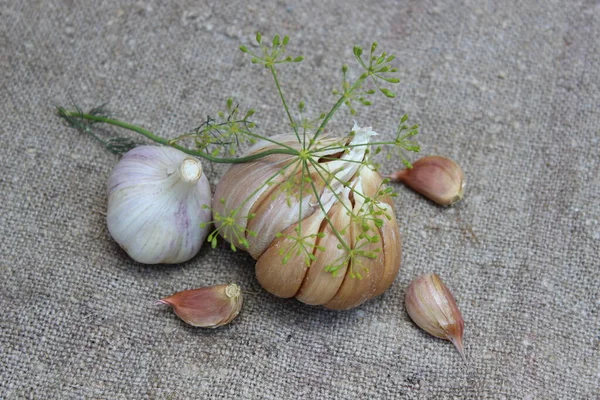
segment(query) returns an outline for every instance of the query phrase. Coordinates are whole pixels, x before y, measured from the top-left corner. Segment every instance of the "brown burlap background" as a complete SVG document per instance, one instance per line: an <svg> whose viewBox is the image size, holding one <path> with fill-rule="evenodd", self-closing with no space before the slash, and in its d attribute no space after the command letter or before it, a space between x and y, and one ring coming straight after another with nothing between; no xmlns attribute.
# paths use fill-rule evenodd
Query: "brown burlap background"
<svg viewBox="0 0 600 400"><path fill-rule="evenodd" d="M0 398L197 399L237 398L294 399L397 398L594 399L600 394L600 263L600 3L596 1L324 1L212 2L22 1L0 1L0 88L1 132L0 225ZM109 100L113 114L168 136L184 131L223 107L225 99L233 94L243 107L256 107L261 130L275 135L288 129L269 75L236 49L248 43L258 29L271 38L274 32L291 35L290 52L307 57L302 64L281 69L284 90L294 105L303 98L314 115L332 105L331 89L340 83L342 62L354 67L351 46L375 41L396 55L402 81L395 102L380 97L369 110L360 110L356 120L391 138L399 115L406 112L421 125L422 154L443 154L460 162L469 181L464 201L452 209L440 208L400 186L396 209L404 244L403 266L394 285L386 294L352 311L335 312L269 296L255 281L251 257L221 247L204 250L189 263L171 266L144 266L131 261L110 238L105 227L106 180L117 159L90 138L66 127L54 114L54 106L76 103L85 109ZM465 367L452 345L423 333L408 319L403 306L404 291L414 276L437 271L453 291L466 321L465 343L470 368ZM218 330L193 329L180 322L167 308L152 306L153 300L183 289L232 281L239 282L248 293L241 316L230 325ZM353 120L345 111L336 118L333 128L348 129ZM214 186L225 167L206 168ZM400 167L400 160L391 160L381 170L389 173Z"/></svg>

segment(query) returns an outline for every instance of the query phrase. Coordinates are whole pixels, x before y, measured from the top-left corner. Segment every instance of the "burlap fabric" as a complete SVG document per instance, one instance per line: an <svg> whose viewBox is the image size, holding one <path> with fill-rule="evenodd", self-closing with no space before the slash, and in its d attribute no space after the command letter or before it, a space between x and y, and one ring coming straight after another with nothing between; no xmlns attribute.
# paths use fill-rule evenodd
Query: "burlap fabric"
<svg viewBox="0 0 600 400"><path fill-rule="evenodd" d="M596 399L600 393L600 278L598 273L600 248L600 4L596 1L535 2L347 1L187 2L64 1L2 1L0 7L1 167L0 236L0 399L103 399L361 399L384 398ZM393 287L382 296L352 311L335 312L269 296L255 281L252 258L221 245L215 250L205 248L190 262L172 266L143 266L132 261L111 239L105 226L106 180L117 159L90 138L66 127L54 114L54 106L75 103L85 109L108 101L114 115L172 137L221 109L231 94L245 107L256 107L260 130L273 134L288 131L270 76L236 49L248 43L258 29L270 38L275 32L291 35L290 52L307 57L303 63L281 69L282 87L293 105L304 99L310 112L317 114L332 104L331 89L340 84L342 62L354 67L352 45L368 46L373 39L395 55L402 80L394 102L381 97L367 110L360 109L356 120L390 138L402 112L421 125L422 154L443 154L460 162L469 180L464 201L455 208L443 209L398 186L397 213L404 244L403 266ZM466 321L465 345L470 367L466 368L451 344L422 333L408 318L403 306L404 291L412 279L424 272L438 272L454 293ZM165 307L152 306L154 300L182 289L236 281L247 291L243 312L231 325L217 330L194 329L183 324ZM338 115L331 128L348 130L353 120L347 112ZM214 186L226 167L205 168ZM400 169L400 161L384 161L383 172Z"/></svg>

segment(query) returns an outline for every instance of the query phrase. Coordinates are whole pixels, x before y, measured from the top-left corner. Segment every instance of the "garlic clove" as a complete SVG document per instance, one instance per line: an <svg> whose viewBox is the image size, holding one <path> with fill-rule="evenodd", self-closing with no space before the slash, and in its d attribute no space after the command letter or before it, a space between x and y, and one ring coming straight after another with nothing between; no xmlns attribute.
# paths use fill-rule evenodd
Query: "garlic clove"
<svg viewBox="0 0 600 400"><path fill-rule="evenodd" d="M188 324L196 327L215 328L229 323L238 315L242 305L243 299L240 287L234 283L226 285L220 285L187 290L178 293L158 301L159 304L167 304L173 307L173 310L178 317Z"/></svg>
<svg viewBox="0 0 600 400"><path fill-rule="evenodd" d="M378 172L373 170L369 168L362 168L360 171L361 180L364 193L365 194L371 197L378 197L378 200L384 202L389 205L393 210L394 206L394 202L392 198L387 194L379 196L377 195L379 191L387 188L387 185L383 185L383 180L381 176Z"/></svg>
<svg viewBox="0 0 600 400"><path fill-rule="evenodd" d="M323 306L330 309L343 310L352 308L361 304L372 297L383 274L384 256L382 247L381 232L370 219L365 221L353 221L350 226L352 237L353 251L362 251L370 256L357 255L350 258L349 269L339 290L333 298ZM354 204L353 211L354 215L360 215L364 206L364 198L355 193L353 197ZM359 176L353 189L359 193L363 193L362 180ZM361 238L364 234L376 238L371 242Z"/></svg>
<svg viewBox="0 0 600 400"><path fill-rule="evenodd" d="M208 234L210 227L202 225L210 222L211 213L207 208L211 201L211 190L207 179L202 173L202 167L199 161L174 148L155 146L139 146L126 153L117 164L113 170L107 184L108 199L107 214L107 225L112 238L135 260L144 264L175 263L185 262L197 254Z"/></svg>
<svg viewBox="0 0 600 400"><path fill-rule="evenodd" d="M463 345L462 341L464 328L464 322L455 300L449 290L437 274L425 274L415 279L409 286L406 292L405 301L406 310L413 321L422 329L434 336L451 341L465 360Z"/></svg>
<svg viewBox="0 0 600 400"><path fill-rule="evenodd" d="M383 213L378 217L385 221L379 229L382 240L382 252L384 256L384 262L381 277L376 285L375 291L371 294L369 298L377 297L386 291L392 285L399 270L401 262L401 241L392 198L388 194L380 195L381 191L385 190L387 186L383 184L383 180L379 174L369 168L363 168L360 173L364 194L375 199L375 207Z"/></svg>
<svg viewBox="0 0 600 400"><path fill-rule="evenodd" d="M438 204L447 206L455 203L463 198L465 182L464 177L464 173L460 166L453 161L447 158L439 156L426 156L413 163L413 168L409 168L396 172L390 176L391 179L402 183Z"/></svg>
<svg viewBox="0 0 600 400"><path fill-rule="evenodd" d="M298 217L301 213L302 218L307 218L316 211L317 200L310 182L303 182L302 194L303 198L299 200L302 176L300 166L294 175L298 186L294 188L294 192L283 192L280 187L276 186L256 202L252 212L255 216L248 224L248 228L257 234L248 238L249 246L248 251L253 258L258 259L270 245L277 234L298 221ZM317 174L312 175L313 183L320 194L324 186L324 182Z"/></svg>
<svg viewBox="0 0 600 400"><path fill-rule="evenodd" d="M373 131L371 127L360 128L355 121L352 131L354 134L348 143L348 150L344 152L336 159L321 163L321 166L336 175L337 179L333 180L331 186L332 190L337 191L341 188L343 182L348 182L359 170L360 166L366 155L367 147L358 145L369 143L371 137L378 134ZM332 139L337 146L342 144L338 140ZM360 175L365 170L371 170L367 168L360 168ZM336 154L330 151L328 155L332 156ZM340 150L332 150L335 152Z"/></svg>
<svg viewBox="0 0 600 400"><path fill-rule="evenodd" d="M262 196L271 190L271 186L259 187L267 179L275 175L274 185L285 178L277 174L280 169L291 162L291 158L287 155L271 155L250 163L233 164L225 173L216 188L212 203L213 213L218 213L222 216L229 216L233 210L240 209L235 215L235 223L242 229L247 229L249 222L247 218L253 208ZM223 238L238 248L248 250L240 241L238 237L232 232L225 231ZM216 220L215 224L217 229L221 228L221 222Z"/></svg>
<svg viewBox="0 0 600 400"><path fill-rule="evenodd" d="M310 264L306 262L307 258L306 252L314 253L314 247L324 216L320 210L301 221L300 225L296 224L283 231L279 237L275 238L267 250L258 258L255 269L257 280L265 289L276 296L284 298L293 297L299 290ZM298 236L304 240L303 244L298 243ZM299 225L301 231L298 235L297 229Z"/></svg>
<svg viewBox="0 0 600 400"><path fill-rule="evenodd" d="M348 271L340 288L334 297L328 302L323 305L324 307L335 310L345 310L357 307L372 297L375 284L380 278L380 274L378 268L383 262L381 255L375 260L364 257L358 256L351 260L349 266L350 271ZM365 250L369 251L373 250L374 245L370 244L365 246Z"/></svg>
<svg viewBox="0 0 600 400"><path fill-rule="evenodd" d="M402 255L400 235L394 209L385 202L381 206L386 215L390 217L383 225L380 229L384 259L384 263L382 275L371 298L379 296L389 289L393 283L397 275L400 268Z"/></svg>
<svg viewBox="0 0 600 400"><path fill-rule="evenodd" d="M216 188L212 206L214 214L218 213L222 216L229 216L233 210L237 210L235 214L235 223L242 229L257 232L256 236L249 235L245 231L243 239L247 239L249 243L249 248L243 245L235 234L226 230L221 230L223 238L238 248L248 251L256 259L262 254L276 233L288 227L293 221L282 223L277 231L273 226L270 231L258 234L257 229L271 226L274 219L267 221L263 220L261 214L256 214L256 209L267 199L273 197L279 184L286 179L295 171L294 166L298 160L290 155L275 154L267 156L249 163L234 164L225 172ZM271 149L280 148L270 141L262 140L255 144L242 155L246 156ZM275 135L270 139L296 149L300 149L300 145L295 135ZM215 225L217 229L221 228L222 221L216 221ZM248 220L247 216L252 214L259 217ZM269 185L264 183L270 180ZM304 215L311 214L306 211ZM284 167L285 171L280 173Z"/></svg>
<svg viewBox="0 0 600 400"><path fill-rule="evenodd" d="M324 250L316 250L315 254L316 258L309 268L300 290L296 296L298 300L311 305L321 305L330 301L337 292L342 284L348 267L347 263L334 273L326 270L327 266L335 264L345 257L346 252L343 248L337 247L340 243L331 226L327 221L324 221L324 226L322 231L325 235L321 238L317 239L316 245L324 248ZM327 215L346 244L351 242L351 234L350 229L343 229L350 225L350 217L346 209L350 204L348 197L349 190L347 187L340 195L341 202L335 203Z"/></svg>

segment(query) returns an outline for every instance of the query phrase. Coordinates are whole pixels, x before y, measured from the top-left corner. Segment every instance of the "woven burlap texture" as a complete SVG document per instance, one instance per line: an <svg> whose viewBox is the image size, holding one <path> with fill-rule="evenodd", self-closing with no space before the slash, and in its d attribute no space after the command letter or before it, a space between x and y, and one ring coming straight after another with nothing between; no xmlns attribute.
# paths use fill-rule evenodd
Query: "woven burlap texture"
<svg viewBox="0 0 600 400"><path fill-rule="evenodd" d="M0 398L71 399L371 399L388 398L593 399L600 395L600 173L600 4L596 1L334 1L126 2L108 1L8 1L0 2L1 171L0 184ZM422 154L442 154L459 162L468 178L464 201L452 208L441 208L399 185L396 204L403 244L403 264L395 283L387 293L351 311L335 312L273 297L256 283L252 258L242 252L233 253L224 244L213 250L206 245L195 259L180 265L144 266L131 261L108 234L105 221L107 178L118 159L89 137L67 127L55 116L55 106L76 104L85 110L108 101L113 115L170 137L194 127L224 107L227 96L234 96L243 108L254 107L260 131L270 134L289 132L271 76L237 50L241 43L249 46L256 30L269 38L276 33L291 35L289 52L306 56L303 63L282 67L280 74L284 92L293 106L305 99L309 114L316 115L334 104L331 90L341 84L340 66L345 62L357 74L351 46L379 41L380 48L395 54L401 80L394 101L378 96L373 106L359 109L356 121L390 139L403 112L421 126ZM465 318L467 368L451 344L425 334L409 320L402 302L408 282L425 272L437 272L453 292ZM154 300L184 289L227 282L238 282L246 292L242 314L231 324L215 331L188 327L166 308L153 305ZM350 130L353 118L345 110L336 117L331 129ZM213 188L226 167L205 165ZM401 168L400 159L382 160L385 174Z"/></svg>

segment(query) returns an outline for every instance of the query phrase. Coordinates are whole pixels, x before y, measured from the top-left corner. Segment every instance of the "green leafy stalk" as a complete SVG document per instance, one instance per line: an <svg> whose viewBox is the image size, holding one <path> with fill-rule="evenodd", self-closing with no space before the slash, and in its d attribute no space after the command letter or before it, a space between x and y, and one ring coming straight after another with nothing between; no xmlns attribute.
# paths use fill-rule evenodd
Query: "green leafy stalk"
<svg viewBox="0 0 600 400"><path fill-rule="evenodd" d="M58 115L68 121L73 127L81 129L87 133L92 124L82 125L82 121L100 122L126 129L140 134L157 143L173 147L190 155L200 157L208 161L218 163L245 163L257 160L272 154L282 154L297 155L298 151L280 144L281 148L269 150L248 156L236 158L216 157L203 151L190 149L186 147L176 144L175 140L170 140L156 135L149 131L141 127L118 120L88 113L82 113L78 111L68 111L60 106L58 109Z"/></svg>

